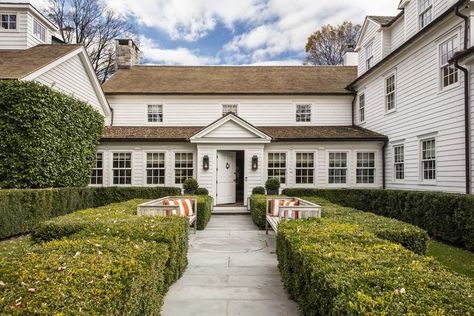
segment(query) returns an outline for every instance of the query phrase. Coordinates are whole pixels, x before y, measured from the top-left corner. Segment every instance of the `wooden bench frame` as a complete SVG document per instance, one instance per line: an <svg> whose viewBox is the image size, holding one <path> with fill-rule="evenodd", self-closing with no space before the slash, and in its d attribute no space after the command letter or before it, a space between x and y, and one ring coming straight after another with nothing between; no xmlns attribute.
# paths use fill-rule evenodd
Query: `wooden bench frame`
<svg viewBox="0 0 474 316"><path fill-rule="evenodd" d="M285 211L299 211L299 219L314 218L321 218L321 206L316 204L299 198L287 197L282 197L280 198L268 198L266 201L266 225L265 223L266 234L268 234L270 226L277 234L277 228L279 223L283 220L291 220L291 218L284 218ZM297 200L299 205L297 206L279 206L279 216L272 216L272 204L271 202L276 199L281 200Z"/></svg>
<svg viewBox="0 0 474 316"><path fill-rule="evenodd" d="M171 210L179 211L179 206L175 205L163 205L165 199L173 200L174 199L190 199L193 205L193 215L188 217L190 224L194 229L194 234L196 234L197 228L197 197L179 196L168 196L138 205L137 210L137 216L166 216L166 211Z"/></svg>

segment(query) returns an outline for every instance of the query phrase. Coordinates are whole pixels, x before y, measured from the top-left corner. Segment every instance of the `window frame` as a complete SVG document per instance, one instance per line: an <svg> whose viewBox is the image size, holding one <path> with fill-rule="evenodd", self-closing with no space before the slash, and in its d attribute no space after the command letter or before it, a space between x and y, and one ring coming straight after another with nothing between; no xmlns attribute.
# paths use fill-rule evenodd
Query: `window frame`
<svg viewBox="0 0 474 316"><path fill-rule="evenodd" d="M160 125L164 123L164 104L162 103L146 103L146 124L153 125ZM161 108L161 121L150 121L150 115L158 115L159 118L160 112L155 113L151 112L150 111L150 107L156 107Z"/></svg>
<svg viewBox="0 0 474 316"><path fill-rule="evenodd" d="M239 103L234 103L228 102L230 103L221 103L221 109L222 117L226 115L231 112L235 114L234 115L238 116L239 106L240 108ZM233 111L226 111L224 110L226 106L235 107L235 112Z"/></svg>
<svg viewBox="0 0 474 316"><path fill-rule="evenodd" d="M327 152L327 164L326 162L327 170L327 174L326 181L328 186L335 186L337 187L348 186L350 181L349 167L350 165L350 152L346 150L331 150ZM331 167L331 154L345 154L345 162L346 166L344 167ZM345 170L345 182L331 182L330 179L331 177L330 170Z"/></svg>
<svg viewBox="0 0 474 316"><path fill-rule="evenodd" d="M104 169L105 157L105 152L103 151L96 151L96 157L89 181L89 186L104 186L105 175L104 173L105 167ZM92 183L93 173L94 171L98 171L96 170L101 170L102 172L101 179L102 177L102 183ZM102 157L101 162L102 160L102 166L101 168L97 168L97 155L99 155L100 153ZM94 177L97 178L97 176Z"/></svg>
<svg viewBox="0 0 474 316"><path fill-rule="evenodd" d="M421 184L435 185L437 182L438 173L437 171L438 163L437 156L438 158L437 151L437 139L435 135L430 135L432 136L426 136L419 139L419 179ZM434 141L434 158L432 159L424 159L423 156L423 143L429 141ZM425 179L424 174L425 174L424 163L425 162L427 162L430 161L434 162L434 178L432 179Z"/></svg>
<svg viewBox="0 0 474 316"><path fill-rule="evenodd" d="M133 166L134 158L133 151L127 150L121 150L117 151L112 151L110 156L111 164L110 163L111 168L111 172L110 176L111 180L110 182L112 186L132 186L134 178L133 177L134 173L133 170ZM114 168L114 155L117 154L130 154L130 168ZM127 170L130 169L130 184L126 183L122 184L118 183L114 183L114 177L115 179L114 171L117 170Z"/></svg>
<svg viewBox="0 0 474 316"><path fill-rule="evenodd" d="M418 8L418 22L419 30L423 29L433 21L433 1L431 0L418 0L417 6ZM424 16L429 12L430 19L428 22L424 22ZM425 2L423 1L429 1L430 4L423 9L421 4Z"/></svg>
<svg viewBox="0 0 474 316"><path fill-rule="evenodd" d="M316 151L306 150L298 150L294 152L294 185L296 185L300 187L313 187L316 185L317 181L317 153ZM298 154L312 154L313 156L313 167L311 168L298 168L297 165ZM298 176L296 171L300 169L305 170L311 170L313 171L312 175L313 181L309 183L298 183L297 180Z"/></svg>
<svg viewBox="0 0 474 316"><path fill-rule="evenodd" d="M393 154L393 178L394 182L404 182L406 178L405 163L405 156L406 158L405 151L405 146L404 142L399 144L395 144L392 146ZM402 152L401 154L402 160L398 161L397 160L397 148L402 148ZM401 166L401 172L403 176L404 177L400 178L397 177L398 173L397 166Z"/></svg>
<svg viewBox="0 0 474 316"><path fill-rule="evenodd" d="M166 151L160 150L155 151L151 150L152 151L144 151L144 175L143 184L146 186L164 186L166 185L167 175L167 171L166 167L167 157L166 158L167 153ZM163 168L148 168L148 154L163 154ZM164 173L163 178L163 183L158 183L156 184L152 183L148 183L148 170L163 170Z"/></svg>
<svg viewBox="0 0 474 316"><path fill-rule="evenodd" d="M439 86L441 92L449 90L460 86L460 74L458 69L453 64L448 62L450 58L448 50L448 53L446 62L443 62L444 55L443 50L443 46L449 42L453 40L453 46L452 55L459 51L460 47L460 36L458 31L456 34L450 34L450 36L447 36L438 42L438 52L439 74ZM455 75L453 76L457 79L453 82L445 86L444 83L445 76L444 74L445 68L451 68L455 71L448 76Z"/></svg>
<svg viewBox="0 0 474 316"><path fill-rule="evenodd" d="M396 112L397 108L397 76L395 71L392 71L384 77L384 95L385 113L389 114L390 113ZM388 92L388 82L392 77L393 79L393 91ZM393 108L389 109L388 107L389 103L389 97L393 95Z"/></svg>
<svg viewBox="0 0 474 316"><path fill-rule="evenodd" d="M192 175L190 176L196 178L196 153L193 151L189 151L183 150L181 151L173 151L173 181L174 185L182 186L184 182L187 178L185 179L181 182L180 183L176 182L176 170L192 170ZM176 165L176 161L177 163L176 155L179 154L191 154L192 156L192 168L181 168L183 167L177 168Z"/></svg>
<svg viewBox="0 0 474 316"><path fill-rule="evenodd" d="M361 124L365 123L366 121L366 117L365 112L366 104L367 98L366 100L366 95L365 91L364 91L360 93L358 97L358 108L359 120ZM361 99L363 99L363 106L361 106Z"/></svg>
<svg viewBox="0 0 474 316"><path fill-rule="evenodd" d="M19 19L20 15L19 12L1 12L0 10L0 32L19 32ZM1 17L3 15L8 15L10 16L15 15L16 17L16 28L8 29L4 29L1 25L2 20ZM10 23L10 21L7 22Z"/></svg>
<svg viewBox="0 0 474 316"><path fill-rule="evenodd" d="M44 43L46 42L46 27L36 19L33 19L33 36L35 37ZM43 31L39 36L36 33L36 28Z"/></svg>
<svg viewBox="0 0 474 316"><path fill-rule="evenodd" d="M269 171L272 170L284 170L284 173L285 183L282 183L280 179L281 176L277 177L280 181L281 186L284 187L288 185L289 180L288 175L289 175L288 171L289 167L289 152L287 151L282 151L274 150L272 151L267 151L266 154L266 175L268 180L269 178ZM271 168L269 167L270 159L270 154L284 154L285 156L285 168Z"/></svg>
<svg viewBox="0 0 474 316"><path fill-rule="evenodd" d="M374 52L373 54L374 43L372 39L365 47L365 51L364 49L365 55L365 64L366 72L374 67ZM369 47L370 49L370 58L368 55Z"/></svg>
<svg viewBox="0 0 474 316"><path fill-rule="evenodd" d="M313 122L313 104L311 103L295 103L295 122L299 124L309 124ZM304 115L308 115L308 112L303 112L299 113L299 107L303 107L302 106L308 107L309 109L309 120L305 120L303 121L297 119L301 119Z"/></svg>
<svg viewBox="0 0 474 316"><path fill-rule="evenodd" d="M376 186L377 184L377 152L373 150L357 150L355 154L355 184L358 186ZM373 156L373 167L359 167L358 163L359 159L358 158L359 154L372 154ZM373 170L373 182L359 182L358 179L358 170Z"/></svg>

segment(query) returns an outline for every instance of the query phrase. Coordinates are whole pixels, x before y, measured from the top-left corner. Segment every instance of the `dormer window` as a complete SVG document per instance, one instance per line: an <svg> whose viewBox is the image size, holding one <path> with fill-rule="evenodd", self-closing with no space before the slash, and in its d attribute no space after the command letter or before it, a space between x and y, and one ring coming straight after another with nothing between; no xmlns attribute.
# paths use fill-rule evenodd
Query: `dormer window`
<svg viewBox="0 0 474 316"><path fill-rule="evenodd" d="M236 104L223 104L222 107L222 115L224 116L228 114L229 113L235 113L233 114L237 115L238 105Z"/></svg>
<svg viewBox="0 0 474 316"><path fill-rule="evenodd" d="M46 30L44 26L40 24L37 20L34 20L33 25L33 32L34 36L35 36L42 41L45 42L46 38Z"/></svg>
<svg viewBox="0 0 474 316"><path fill-rule="evenodd" d="M373 66L373 43L368 44L365 49L366 63L366 70L368 70L372 68Z"/></svg>
<svg viewBox="0 0 474 316"><path fill-rule="evenodd" d="M16 30L17 28L17 15L15 14L1 14L1 23L0 23L2 31L3 30Z"/></svg>
<svg viewBox="0 0 474 316"><path fill-rule="evenodd" d="M419 0L419 21L420 29L422 29L430 23L431 23L432 19L432 0Z"/></svg>

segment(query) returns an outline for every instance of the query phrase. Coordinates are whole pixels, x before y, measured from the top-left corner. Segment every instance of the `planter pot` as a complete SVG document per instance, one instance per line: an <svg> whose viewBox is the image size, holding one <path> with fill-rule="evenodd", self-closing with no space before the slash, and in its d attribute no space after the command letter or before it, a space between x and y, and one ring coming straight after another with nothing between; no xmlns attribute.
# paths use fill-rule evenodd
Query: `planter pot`
<svg viewBox="0 0 474 316"><path fill-rule="evenodd" d="M267 195L277 195L279 194L279 190L278 189L276 190L271 190L267 189Z"/></svg>

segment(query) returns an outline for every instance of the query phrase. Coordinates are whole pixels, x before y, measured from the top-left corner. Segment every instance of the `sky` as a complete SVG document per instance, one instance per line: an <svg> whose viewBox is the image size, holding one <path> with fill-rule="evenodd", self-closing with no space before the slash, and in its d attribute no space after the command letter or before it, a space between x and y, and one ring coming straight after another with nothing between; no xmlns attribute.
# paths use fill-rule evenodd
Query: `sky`
<svg viewBox="0 0 474 316"><path fill-rule="evenodd" d="M142 54L142 63L176 65L287 65L301 65L304 58L304 49L308 36L325 24L339 24L346 20L362 23L366 15L396 15L399 0L107 0L108 5L133 23ZM40 7L44 4L45 0L32 0L33 4Z"/></svg>

